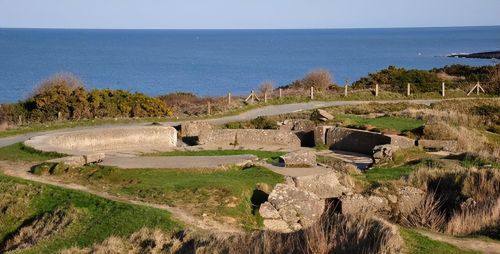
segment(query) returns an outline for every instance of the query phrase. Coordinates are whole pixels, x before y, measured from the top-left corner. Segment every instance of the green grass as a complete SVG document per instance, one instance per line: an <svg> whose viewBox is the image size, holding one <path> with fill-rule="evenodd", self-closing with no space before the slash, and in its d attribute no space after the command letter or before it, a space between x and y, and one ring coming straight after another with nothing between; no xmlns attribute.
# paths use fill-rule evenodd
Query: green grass
<svg viewBox="0 0 500 254"><path fill-rule="evenodd" d="M152 208L115 202L92 195L84 193L18 179L0 174L0 207L4 206L10 208L0 218L0 241L13 232L26 221L36 217L44 213L54 211L59 208L66 208L70 207L77 210L79 214L78 219L65 230L40 243L34 248L21 252L24 253L55 253L59 250L75 246L84 247L100 242L110 236L128 236L144 227L157 228L170 232L181 228L180 224L172 220L168 212Z"/></svg>
<svg viewBox="0 0 500 254"><path fill-rule="evenodd" d="M403 238L407 246L409 254L426 254L430 253L435 254L460 254L477 253L479 252L468 251L460 249L452 245L447 243L434 240L422 235L415 231L410 229L405 229L401 228L400 231Z"/></svg>
<svg viewBox="0 0 500 254"><path fill-rule="evenodd" d="M79 172L71 172L57 177L68 182L76 182L95 188L101 189L105 187L110 192L144 200L148 202L166 204L180 207L196 215L201 215L205 213L219 219L223 216L232 217L246 229L260 228L260 217L251 213L253 209L251 199L257 183L265 183L272 186L283 181L283 177L269 170L259 167L241 168L235 167L224 170L195 170L135 169L124 170L115 168L94 166L81 168Z"/></svg>
<svg viewBox="0 0 500 254"><path fill-rule="evenodd" d="M285 154L284 152L265 151L257 150L199 150L195 151L175 151L163 152L143 154L146 156L218 156L239 155L254 155L261 159L265 159L276 158Z"/></svg>
<svg viewBox="0 0 500 254"><path fill-rule="evenodd" d="M29 147L25 146L21 143L16 143L9 146L4 147L0 148L0 160L17 161L21 161L38 162L63 157L64 155L58 153L52 152L45 152L39 151Z"/></svg>
<svg viewBox="0 0 500 254"><path fill-rule="evenodd" d="M413 130L423 125L424 121L423 120L407 118L403 118L386 116L374 118L368 118L360 116L354 115L337 115L336 118L340 120L345 124L349 125L368 126L366 125L372 126L376 128L383 129L391 129L396 130L400 132Z"/></svg>
<svg viewBox="0 0 500 254"><path fill-rule="evenodd" d="M400 179L401 177L410 175L415 169L415 165L402 165L404 166L390 167L376 167L368 170L362 175L358 177L369 182L380 182Z"/></svg>

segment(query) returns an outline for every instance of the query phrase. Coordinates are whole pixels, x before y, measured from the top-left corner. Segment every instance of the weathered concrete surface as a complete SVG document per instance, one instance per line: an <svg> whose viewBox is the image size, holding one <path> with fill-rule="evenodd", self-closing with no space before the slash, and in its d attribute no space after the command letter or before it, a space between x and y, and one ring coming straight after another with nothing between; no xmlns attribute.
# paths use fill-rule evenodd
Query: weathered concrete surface
<svg viewBox="0 0 500 254"><path fill-rule="evenodd" d="M282 163L284 167L309 167L316 166L317 164L316 159L316 155L315 151L305 150L298 150L300 151L296 151L288 153L282 156L280 156L280 163Z"/></svg>
<svg viewBox="0 0 500 254"><path fill-rule="evenodd" d="M294 133L289 131L275 130L247 129L214 129L201 132L198 139L198 143L201 145L218 145L225 146L229 145L240 146L261 146L284 147L300 147L301 141Z"/></svg>
<svg viewBox="0 0 500 254"><path fill-rule="evenodd" d="M351 188L345 186L340 183L338 173L332 171L326 174L322 174L306 176L294 177L293 176L292 180L297 188L303 190L316 194L319 197L324 199L329 198L337 198L343 195L343 194L351 191Z"/></svg>
<svg viewBox="0 0 500 254"><path fill-rule="evenodd" d="M391 138L383 134L360 130L358 130L340 127L333 127L335 128L328 129L326 135L326 143L331 149L338 150L367 154L371 155L374 147L378 145L387 144L391 143Z"/></svg>
<svg viewBox="0 0 500 254"><path fill-rule="evenodd" d="M416 146L416 144L415 140L407 137L395 135L385 135L387 136L391 139L390 142L391 145L396 146L402 149L404 149L414 147Z"/></svg>
<svg viewBox="0 0 500 254"><path fill-rule="evenodd" d="M60 158L53 159L46 162L59 163L63 163L69 166L79 167L82 166L94 163L98 163L102 161L105 157L106 156L102 153L95 153L91 154L81 155L68 156Z"/></svg>
<svg viewBox="0 0 500 254"><path fill-rule="evenodd" d="M173 127L153 126L146 126L144 127L123 127L99 129L89 129L56 133L33 137L29 140L25 141L25 145L43 151L49 151L72 155L84 155L94 153L102 153L128 151L139 152L146 152L154 150L164 150L177 145L177 132Z"/></svg>
<svg viewBox="0 0 500 254"><path fill-rule="evenodd" d="M334 127L332 126L317 126L314 130L314 142L316 146L323 145L327 144L326 143L326 134L328 130L329 129Z"/></svg>
<svg viewBox="0 0 500 254"><path fill-rule="evenodd" d="M326 202L314 194L297 188L294 186L286 184L277 184L269 196L268 201L262 205L259 211L264 220L264 224L267 229L282 232L289 232L299 230L309 226L319 219L323 212Z"/></svg>
<svg viewBox="0 0 500 254"><path fill-rule="evenodd" d="M233 155L229 156L187 156L143 157L106 157L100 165L111 166L128 169L139 168L149 168L172 169L210 169L233 165L241 166L252 163L258 159L255 155Z"/></svg>
<svg viewBox="0 0 500 254"><path fill-rule="evenodd" d="M383 197L375 196L364 196L360 194L356 194L348 196L343 196L340 198L341 206L341 210L342 214L363 214L363 213L367 214L374 213L376 214L381 213L385 213L390 211L389 203L387 199Z"/></svg>
<svg viewBox="0 0 500 254"><path fill-rule="evenodd" d="M212 125L205 121L188 121L190 122L186 122L181 125L181 131L180 133L182 137L195 137L199 136L202 131L212 129Z"/></svg>

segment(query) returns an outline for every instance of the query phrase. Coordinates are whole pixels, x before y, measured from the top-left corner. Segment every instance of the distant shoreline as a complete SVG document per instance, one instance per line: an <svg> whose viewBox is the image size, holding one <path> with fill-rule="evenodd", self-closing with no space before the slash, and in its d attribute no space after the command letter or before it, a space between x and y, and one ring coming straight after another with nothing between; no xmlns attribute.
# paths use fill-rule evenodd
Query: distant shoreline
<svg viewBox="0 0 500 254"><path fill-rule="evenodd" d="M454 53L447 56L449 57L467 58L486 59L500 59L500 51L487 51L489 52L470 53Z"/></svg>

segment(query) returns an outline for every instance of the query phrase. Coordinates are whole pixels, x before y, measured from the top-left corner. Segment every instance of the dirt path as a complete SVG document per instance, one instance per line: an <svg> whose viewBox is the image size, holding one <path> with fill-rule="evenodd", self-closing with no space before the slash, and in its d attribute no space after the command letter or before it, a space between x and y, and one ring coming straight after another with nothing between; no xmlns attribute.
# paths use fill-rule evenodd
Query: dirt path
<svg viewBox="0 0 500 254"><path fill-rule="evenodd" d="M118 202L149 207L164 210L170 212L174 218L185 224L189 227L205 230L216 230L220 232L241 232L241 230L209 219L201 219L191 215L179 208L159 204L149 203L117 196L104 192L93 190L81 185L62 183L46 177L42 177L29 173L32 166L36 165L36 163L0 161L0 171L7 175L45 184L83 192L98 196L106 199Z"/></svg>
<svg viewBox="0 0 500 254"><path fill-rule="evenodd" d="M470 238L458 238L451 236L432 232L421 230L416 230L421 234L426 236L434 240L448 243L457 247L461 249L482 252L480 253L495 254L500 254L500 243L493 241L487 241L478 239Z"/></svg>

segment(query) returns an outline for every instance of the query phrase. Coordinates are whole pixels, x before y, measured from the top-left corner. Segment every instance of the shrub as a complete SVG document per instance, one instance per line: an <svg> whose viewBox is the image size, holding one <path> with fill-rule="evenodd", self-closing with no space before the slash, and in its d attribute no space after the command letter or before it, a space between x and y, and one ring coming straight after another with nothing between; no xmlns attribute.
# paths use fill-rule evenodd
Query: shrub
<svg viewBox="0 0 500 254"><path fill-rule="evenodd" d="M272 81L263 81L259 87L260 92L263 94L267 94L269 95L273 90L274 85Z"/></svg>
<svg viewBox="0 0 500 254"><path fill-rule="evenodd" d="M0 108L0 122L4 122L15 124L19 122L20 117L22 121L29 122L45 122L57 120L75 120L91 118L134 117L162 117L172 115L172 111L166 103L157 98L149 97L140 93L132 93L121 90L112 90L108 89L87 91L83 86L82 82L74 76L70 74L58 74L48 80L43 82L35 88L32 96L25 101L14 104L4 105Z"/></svg>
<svg viewBox="0 0 500 254"><path fill-rule="evenodd" d="M267 117L260 116L250 121L250 122L255 129L277 129L278 127L277 122Z"/></svg>
<svg viewBox="0 0 500 254"><path fill-rule="evenodd" d="M286 86L283 88L302 89L310 89L310 87L314 87L317 91L323 91L334 87L333 84L334 83L332 75L329 71L322 69L312 71L308 74L301 80L297 80Z"/></svg>

